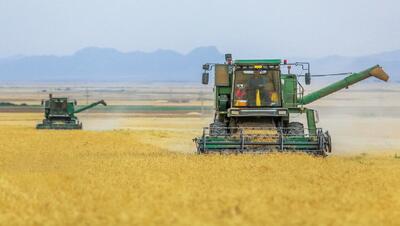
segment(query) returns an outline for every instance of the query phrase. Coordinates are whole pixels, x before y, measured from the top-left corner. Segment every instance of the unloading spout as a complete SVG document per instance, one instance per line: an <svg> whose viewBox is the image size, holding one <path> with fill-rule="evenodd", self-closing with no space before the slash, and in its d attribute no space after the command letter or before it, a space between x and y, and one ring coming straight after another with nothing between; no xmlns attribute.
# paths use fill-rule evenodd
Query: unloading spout
<svg viewBox="0 0 400 226"><path fill-rule="evenodd" d="M300 101L301 104L304 105L311 103L328 95L338 91L344 88L346 88L354 84L370 77L373 76L379 79L384 81L388 81L389 77L387 73L378 65L375 66L361 72L357 73L353 73L347 77L323 88L313 92L303 97Z"/></svg>
<svg viewBox="0 0 400 226"><path fill-rule="evenodd" d="M99 101L86 106L84 106L74 111L74 113L79 113L86 110L94 107L100 104L106 106L107 106L106 102L103 100L101 100Z"/></svg>
<svg viewBox="0 0 400 226"><path fill-rule="evenodd" d="M386 82L387 81L389 80L389 75L382 69L383 68L379 66L371 70L369 74L372 76L373 76L381 80Z"/></svg>

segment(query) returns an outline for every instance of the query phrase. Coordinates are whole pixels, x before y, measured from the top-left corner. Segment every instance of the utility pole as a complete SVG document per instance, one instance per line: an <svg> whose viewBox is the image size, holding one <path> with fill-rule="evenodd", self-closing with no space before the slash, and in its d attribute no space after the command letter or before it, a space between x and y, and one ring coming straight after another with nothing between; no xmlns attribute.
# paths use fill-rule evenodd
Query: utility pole
<svg viewBox="0 0 400 226"><path fill-rule="evenodd" d="M203 96L204 96L203 90L203 86L200 86L200 95L201 109L201 117L204 118L204 100Z"/></svg>
<svg viewBox="0 0 400 226"><path fill-rule="evenodd" d="M89 103L89 92L88 87L86 87L85 92L86 101L86 105L90 104Z"/></svg>
<svg viewBox="0 0 400 226"><path fill-rule="evenodd" d="M85 91L86 103L86 107L89 103L89 99L90 95L89 96L89 91L88 87L86 87ZM86 117L88 117L88 112L90 111L86 111Z"/></svg>

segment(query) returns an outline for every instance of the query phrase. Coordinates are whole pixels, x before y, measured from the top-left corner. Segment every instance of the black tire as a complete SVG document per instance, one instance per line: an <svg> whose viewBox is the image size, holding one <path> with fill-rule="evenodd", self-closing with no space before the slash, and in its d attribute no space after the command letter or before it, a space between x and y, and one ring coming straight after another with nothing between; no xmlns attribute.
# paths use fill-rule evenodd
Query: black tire
<svg viewBox="0 0 400 226"><path fill-rule="evenodd" d="M324 135L325 145L324 143L324 148L326 153L331 153L332 151L332 142L331 137L328 131L326 131Z"/></svg>
<svg viewBox="0 0 400 226"><path fill-rule="evenodd" d="M225 136L227 133L226 124L222 122L216 121L215 122L210 124L210 135L213 136Z"/></svg>
<svg viewBox="0 0 400 226"><path fill-rule="evenodd" d="M304 125L302 123L298 122L290 122L288 125L287 131L288 135L293 135L300 136L304 135Z"/></svg>

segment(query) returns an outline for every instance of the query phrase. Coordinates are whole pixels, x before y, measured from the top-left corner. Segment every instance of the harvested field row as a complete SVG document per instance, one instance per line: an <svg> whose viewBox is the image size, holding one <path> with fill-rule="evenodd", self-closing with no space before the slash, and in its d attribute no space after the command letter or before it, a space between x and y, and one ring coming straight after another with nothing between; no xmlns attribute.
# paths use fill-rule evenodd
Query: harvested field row
<svg viewBox="0 0 400 226"><path fill-rule="evenodd" d="M169 152L165 140L174 140L175 132L150 130L130 131L125 130L109 131L37 131L26 126L0 125L0 188L0 224L41 225L45 224L104 225L292 225L333 225L397 225L399 221L400 196L396 195L400 187L400 175L399 159L395 158L393 152L377 155L340 156L327 158L317 158L305 155L286 155L282 154L226 156L216 155L203 156Z"/></svg>

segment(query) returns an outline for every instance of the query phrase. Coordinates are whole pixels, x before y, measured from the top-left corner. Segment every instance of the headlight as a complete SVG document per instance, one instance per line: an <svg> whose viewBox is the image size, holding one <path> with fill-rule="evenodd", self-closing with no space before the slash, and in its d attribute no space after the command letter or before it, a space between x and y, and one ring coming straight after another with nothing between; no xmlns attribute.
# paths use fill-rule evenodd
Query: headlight
<svg viewBox="0 0 400 226"><path fill-rule="evenodd" d="M277 112L279 113L277 114L282 115L286 115L287 113L287 111L281 110Z"/></svg>

